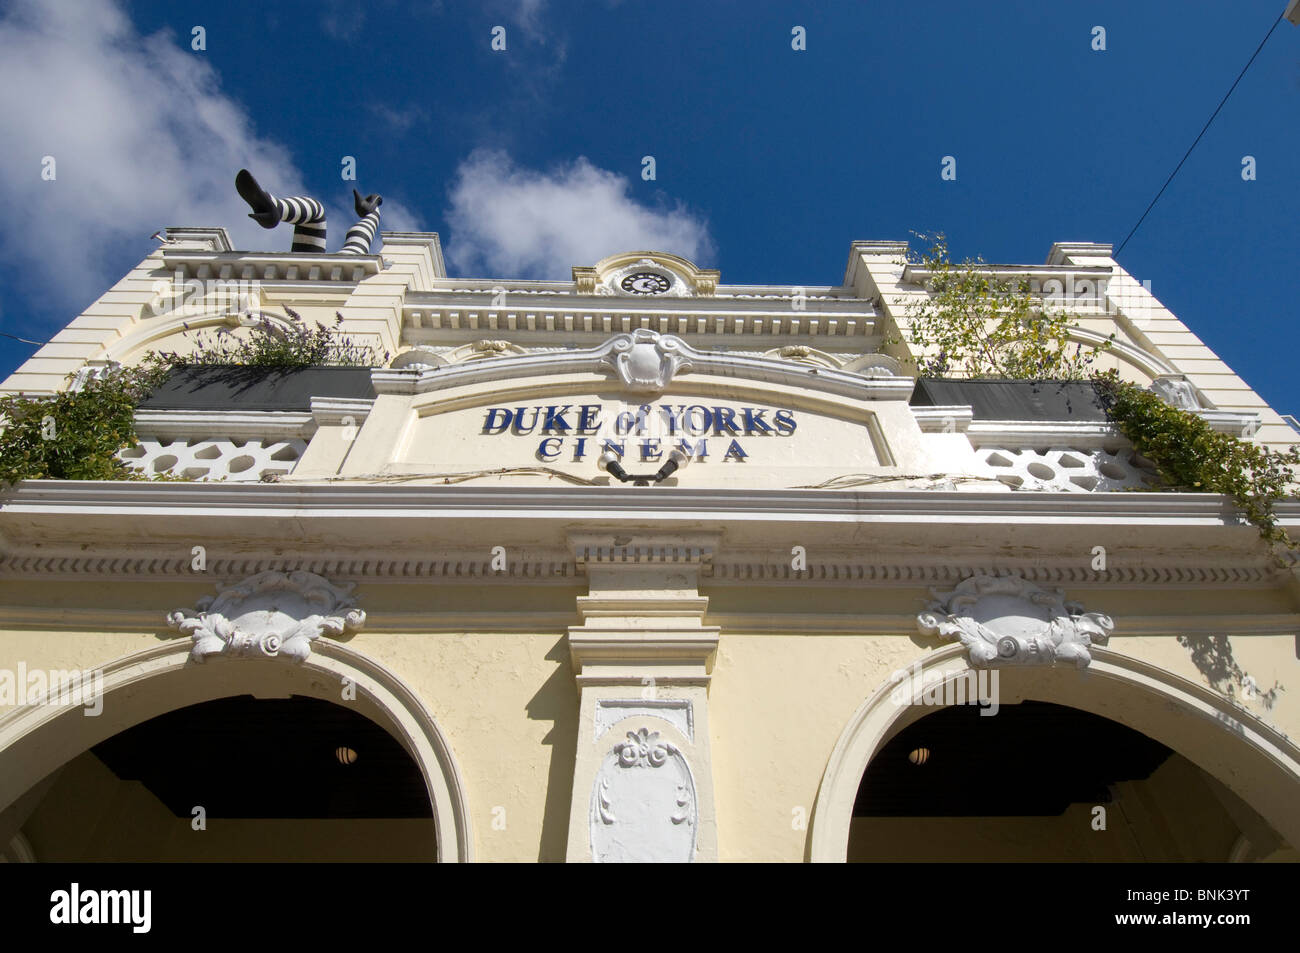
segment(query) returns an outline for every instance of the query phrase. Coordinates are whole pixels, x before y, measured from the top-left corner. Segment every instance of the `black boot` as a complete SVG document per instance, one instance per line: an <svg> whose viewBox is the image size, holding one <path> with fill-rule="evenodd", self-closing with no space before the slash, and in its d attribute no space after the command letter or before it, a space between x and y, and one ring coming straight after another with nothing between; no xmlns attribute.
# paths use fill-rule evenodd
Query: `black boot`
<svg viewBox="0 0 1300 953"><path fill-rule="evenodd" d="M254 211L248 216L263 227L271 230L281 222L281 213L278 203L260 187L254 177L246 170L241 169L236 178L236 188L240 195Z"/></svg>
<svg viewBox="0 0 1300 953"><path fill-rule="evenodd" d="M363 218L382 204L382 197L377 194L372 194L363 198L358 191L354 187L354 200L355 210L358 217Z"/></svg>

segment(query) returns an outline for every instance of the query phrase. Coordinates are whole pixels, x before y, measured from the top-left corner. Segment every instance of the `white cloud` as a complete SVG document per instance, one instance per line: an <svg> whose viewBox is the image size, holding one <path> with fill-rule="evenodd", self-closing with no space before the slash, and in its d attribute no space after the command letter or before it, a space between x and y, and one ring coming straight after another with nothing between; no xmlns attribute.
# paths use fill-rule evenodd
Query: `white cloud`
<svg viewBox="0 0 1300 953"><path fill-rule="evenodd" d="M27 269L50 290L50 301L62 307L86 304L154 245L146 237L163 225L225 225L239 248L288 250L288 225L269 233L246 218L249 210L234 190L235 172L248 167L274 195L308 194L288 149L270 137L258 137L246 109L221 91L219 78L203 54L190 51L187 38L164 33L142 37L112 0L19 0L0 23L0 87L10 91L0 102L0 200L10 209L11 227L4 230L0 253L8 264ZM319 197L328 203L331 247L340 247L346 228L355 220L348 188ZM418 229L416 216L385 197L383 228ZM42 156L56 158L57 179L41 181Z"/></svg>
<svg viewBox="0 0 1300 953"><path fill-rule="evenodd" d="M381 210L381 229L387 231L424 231L424 224L418 215L390 198L384 198ZM349 209L347 215L342 218L336 217L331 221L339 222L346 221L347 225L337 233L340 245L347 227L351 226L356 218L354 209ZM331 230L336 227L331 225Z"/></svg>
<svg viewBox="0 0 1300 953"><path fill-rule="evenodd" d="M527 30L536 31L540 30L540 19L546 0L520 0L514 7L516 20Z"/></svg>
<svg viewBox="0 0 1300 953"><path fill-rule="evenodd" d="M321 21L322 30L339 40L352 40L362 31L365 20L365 11L361 5L350 0L326 0Z"/></svg>
<svg viewBox="0 0 1300 953"><path fill-rule="evenodd" d="M425 118L425 112L418 106L407 106L400 109L395 109L382 102L372 102L367 105L369 111L394 134L402 134L408 131L417 121Z"/></svg>
<svg viewBox="0 0 1300 953"><path fill-rule="evenodd" d="M572 265L590 265L610 254L633 250L667 251L697 261L713 252L706 222L682 205L657 209L640 204L629 194L630 180L597 167L583 157L549 173L520 168L503 152L478 150L461 164L450 190L451 205L446 214L451 231L447 255L460 275L563 279L569 277Z"/></svg>

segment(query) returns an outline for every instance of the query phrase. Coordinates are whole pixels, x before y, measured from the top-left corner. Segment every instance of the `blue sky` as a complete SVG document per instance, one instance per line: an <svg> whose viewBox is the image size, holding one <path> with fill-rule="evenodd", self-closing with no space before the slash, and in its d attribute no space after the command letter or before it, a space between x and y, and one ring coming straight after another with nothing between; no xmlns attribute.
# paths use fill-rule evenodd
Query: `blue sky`
<svg viewBox="0 0 1300 953"><path fill-rule="evenodd" d="M226 225L245 248L288 249L288 229L265 233L249 223L232 185L236 170L246 164L276 195L305 190L331 206L331 249L351 222L341 157L355 156L360 188L385 195L383 226L441 232L453 275L568 278L568 268L634 246L677 252L737 283L837 284L852 241L944 230L956 258L1041 263L1054 240L1122 241L1285 5L1285 0L1221 2L814 2L387 2L100 2L4 3L0 31L0 83L24 93L0 103L0 188L11 212L0 239L0 331L43 342L151 249L150 233L167 224ZM1300 248L1300 29L1284 21L1120 260L1280 412L1300 412L1290 374L1300 337L1294 284ZM11 371L35 348L0 337L0 370ZM56 241L72 249L55 263L40 249ZM56 181L39 178L45 155L57 158ZM957 159L956 181L940 179L945 154ZM806 28L806 51L790 48L795 25ZM1255 156L1257 179L1242 180L1242 159ZM1106 50L1092 50L1094 26L1106 28ZM191 50L194 26L204 27L206 50ZM505 27L505 51L490 48L495 26ZM646 155L655 157L655 181L640 177Z"/></svg>

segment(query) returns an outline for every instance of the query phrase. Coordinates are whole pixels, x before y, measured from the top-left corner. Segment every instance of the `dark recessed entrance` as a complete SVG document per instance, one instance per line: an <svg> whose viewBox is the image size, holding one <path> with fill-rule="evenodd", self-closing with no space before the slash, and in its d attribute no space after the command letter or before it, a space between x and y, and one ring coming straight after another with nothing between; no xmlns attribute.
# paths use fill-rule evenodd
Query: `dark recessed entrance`
<svg viewBox="0 0 1300 953"><path fill-rule="evenodd" d="M36 860L59 862L279 862L420 862L437 860L437 827L423 776L415 760L386 729L353 707L297 695L284 698L228 697L181 707L128 728L74 757L33 787L22 803L21 832Z"/></svg>
<svg viewBox="0 0 1300 953"><path fill-rule="evenodd" d="M847 851L850 861L927 862L980 861L1078 862L1083 861L1225 861L1241 854L1245 829L1269 851L1282 842L1251 810L1225 787L1186 758L1130 727L1087 712L1044 702L1001 705L994 716L982 715L979 706L936 708L903 729L880 749L865 771L857 795Z"/></svg>
<svg viewBox="0 0 1300 953"><path fill-rule="evenodd" d="M1147 778L1172 754L1169 748L1123 725L1083 711L1047 703L1029 701L1000 707L994 716L982 715L978 706L956 706L939 709L899 732L871 762L858 793L853 816L1058 816L1072 803L1107 804L1114 783Z"/></svg>
<svg viewBox="0 0 1300 953"><path fill-rule="evenodd" d="M430 802L419 768L397 741L379 725L349 708L308 697L269 700L243 696L216 700L179 709L134 726L92 748L94 754L123 781L139 781L176 816L189 818L194 805L203 805L209 818L432 818Z"/></svg>

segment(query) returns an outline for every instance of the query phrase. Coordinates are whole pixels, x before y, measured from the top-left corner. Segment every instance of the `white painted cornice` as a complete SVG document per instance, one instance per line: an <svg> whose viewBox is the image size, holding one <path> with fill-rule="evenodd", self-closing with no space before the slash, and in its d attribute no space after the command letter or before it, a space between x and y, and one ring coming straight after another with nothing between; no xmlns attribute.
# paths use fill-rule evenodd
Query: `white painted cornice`
<svg viewBox="0 0 1300 953"><path fill-rule="evenodd" d="M378 394L422 394L454 387L508 380L586 373L614 377L606 369L615 351L626 344L627 335L618 335L593 348L509 356L421 370L375 369L372 373L373 386ZM690 362L690 370L677 371L677 375L707 375L752 380L805 391L818 391L861 399L907 401L915 387L911 377L870 377L788 361L744 356L723 352L697 350L673 335L662 335L657 339L670 343L674 351Z"/></svg>
<svg viewBox="0 0 1300 953"><path fill-rule="evenodd" d="M507 295L529 296L530 305L565 307L573 311L573 305L594 306L598 309L614 309L634 301L637 312L665 305L668 310L699 309L700 300L670 295L637 297L616 296L581 292L573 282L509 279L441 278L432 282L431 287L412 292L407 301L410 307L435 307L448 295L456 296L458 304ZM720 300L772 299L787 303L797 298L813 301L837 301L860 308L870 302L856 297L850 285L790 285L768 284L753 285L721 284L708 300L709 310L713 310ZM562 297L564 301L548 302L544 299Z"/></svg>
<svg viewBox="0 0 1300 953"><path fill-rule="evenodd" d="M911 406L911 411L922 432L930 433L937 432L966 432L973 423L973 408L969 405L941 405L937 406Z"/></svg>
<svg viewBox="0 0 1300 953"><path fill-rule="evenodd" d="M955 586L975 574L997 575L1011 573L1037 584L1106 590L1116 587L1176 589L1229 588L1274 588L1289 582L1289 573L1258 555L1233 560L1231 566L1223 559L1197 562L1165 555L1146 559L1142 565L1114 565L1103 572L1091 570L1091 564L1058 556L1031 558L963 554L954 549L941 558L901 557L892 553L880 553L877 558L866 558L849 553L820 550L806 570L792 570L788 560L781 561L766 553L728 553L714 560L708 578L712 586L734 585L797 588L813 585L893 588Z"/></svg>
<svg viewBox="0 0 1300 953"><path fill-rule="evenodd" d="M820 347L842 345L860 351L874 349L880 314L871 301L818 294L811 288L805 296L755 294L751 296L719 294L709 298L707 311L701 312L698 298L672 298L645 300L604 296L572 297L530 297L507 291L504 299L487 290L458 298L450 294L409 293L403 303L403 340L407 343L460 343L484 336L507 338L517 344L542 343L576 347L616 334L645 329L728 346L769 348L790 338L817 340Z"/></svg>
<svg viewBox="0 0 1300 953"><path fill-rule="evenodd" d="M389 231L379 231L379 238L384 246L424 246L429 250L433 273L438 279L446 276L446 270L439 233L433 232Z"/></svg>
<svg viewBox="0 0 1300 953"><path fill-rule="evenodd" d="M859 635L900 635L906 627L900 614L801 613L797 612L753 613L716 612L709 615L708 619L725 633L830 634ZM1174 636L1184 634L1289 635L1300 629L1300 614L1233 614L1139 616L1123 614L1112 637L1111 648L1121 647L1124 640L1131 637Z"/></svg>
<svg viewBox="0 0 1300 953"><path fill-rule="evenodd" d="M449 287L410 292L403 305L408 312L426 311L431 312L449 308L506 314L513 312L544 314L550 312L611 315L698 315L702 309L702 299L671 297L620 297L578 294L555 287L518 287L489 282L471 282L465 279L448 279ZM794 286L763 285L759 286L724 286L720 293L705 300L708 315L722 314L734 317L749 315L829 313L874 315L874 310L869 300L852 296L852 290L834 286L808 286L800 291ZM792 306L796 299L801 299L799 309ZM503 298L506 303L494 303L494 299ZM523 300L510 300L513 294ZM524 285L552 284L536 282Z"/></svg>
<svg viewBox="0 0 1300 953"><path fill-rule="evenodd" d="M173 227L163 229L164 240L168 244L190 244L197 248L215 252L230 252L233 248L228 233L224 227Z"/></svg>
<svg viewBox="0 0 1300 953"><path fill-rule="evenodd" d="M375 400L360 398L332 398L312 397L310 403L311 417L317 425L337 425L350 423L358 426L369 416Z"/></svg>
<svg viewBox="0 0 1300 953"><path fill-rule="evenodd" d="M893 550L870 553L814 545L805 571L790 568L788 548L728 553L703 566L687 567L700 585L798 589L837 587L894 589L954 586L974 574L1014 573L1038 584L1083 589L1271 589L1286 585L1292 577L1259 555L1191 562L1179 555L1180 562L1140 554L1142 565L1117 565L1102 573L1059 556L1032 559L972 554L955 542L943 559L905 556ZM95 547L95 555L11 553L0 557L0 581L193 582L208 586L213 579L234 581L266 571L316 573L336 581L386 585L553 586L584 591L592 573L562 551L509 556L506 570L494 569L486 546L440 547L436 559L406 542L386 549L351 550L345 559L330 555L269 555L211 558L203 572L194 572L191 556L141 556L141 545L128 550ZM681 616L684 611L703 613L705 600L674 595L650 599L622 598L618 609L646 618ZM128 627L156 628L156 614L129 623ZM85 614L69 609L66 626L84 625ZM812 542L814 533L781 537ZM210 531L205 536L219 551L221 541ZM456 624L449 615L441 623L455 631ZM40 619L64 618L52 609ZM498 625L497 614L481 619ZM269 551L276 543L257 541Z"/></svg>
<svg viewBox="0 0 1300 953"><path fill-rule="evenodd" d="M1272 562L1254 527L1240 521L1226 497L1178 493L1047 493L919 491L755 490L615 487L299 484L28 481L0 495L0 579L239 578L269 569L310 571L337 581L580 584L583 577L570 535L607 536L621 546L656 537L717 534L721 542L689 567L718 584L950 585L975 571L1016 570L1037 582L1076 585L1166 587L1275 587L1291 577ZM1288 502L1277 507L1283 526L1300 527L1300 504ZM1109 552L1109 572L1091 572L1092 548L1101 545ZM797 544L807 550L808 572L791 570L790 549ZM197 575L191 567L193 545L206 547L208 571ZM495 546L505 547L509 571L498 573L491 566Z"/></svg>
<svg viewBox="0 0 1300 953"><path fill-rule="evenodd" d="M1260 428L1261 420L1258 414L1201 409L1192 412L1203 419L1213 430L1237 437L1250 437Z"/></svg>
<svg viewBox="0 0 1300 953"><path fill-rule="evenodd" d="M1074 257L1112 258L1113 248L1112 244L1081 242L1058 242L1053 244L1047 259L1047 264L1051 266L1069 266L1068 259Z"/></svg>
<svg viewBox="0 0 1300 953"><path fill-rule="evenodd" d="M887 259L900 264L905 263L909 250L909 244L905 241L876 241L858 240L851 243L843 284L846 288L856 288L859 272L863 258Z"/></svg>
<svg viewBox="0 0 1300 953"><path fill-rule="evenodd" d="M378 273L384 268L379 255L347 255L336 253L296 253L210 252L164 247L162 254L163 262L169 272L180 271L185 279L212 280L234 280L328 282L353 284Z"/></svg>
<svg viewBox="0 0 1300 953"><path fill-rule="evenodd" d="M661 534L641 532L619 533L574 533L569 536L577 567L583 572L589 568L632 567L642 568L659 567L700 569L708 566L712 559L720 538L718 533Z"/></svg>
<svg viewBox="0 0 1300 953"><path fill-rule="evenodd" d="M137 410L134 415L136 430L140 436L177 439L234 438L286 439L309 436L314 430L313 414L299 412L176 410Z"/></svg>
<svg viewBox="0 0 1300 953"><path fill-rule="evenodd" d="M235 485L231 484L104 481L28 480L0 494L0 521L9 514L60 513L96 514L130 510L201 514L248 509L265 514L353 516L419 516L436 512L508 517L533 513L549 514L556 519L591 518L605 513L612 518L676 519L707 517L741 521L782 517L857 521L866 518L887 522L941 521L978 523L1011 521L1029 523L1102 519L1138 525L1166 522L1219 526L1230 501L1220 495L1189 493L953 493L933 491L868 491L764 489L519 486L488 487L321 483ZM1300 502L1286 501L1275 508L1285 525L1300 525Z"/></svg>
<svg viewBox="0 0 1300 953"><path fill-rule="evenodd" d="M1011 449L1031 447L1066 447L1074 449L1092 449L1114 446L1128 446L1129 442L1114 426L1105 422L1077 421L984 421L972 422L965 430L974 447L990 446Z"/></svg>
<svg viewBox="0 0 1300 953"><path fill-rule="evenodd" d="M563 632L574 623L575 611L492 612L488 611L403 611L387 609L369 614L366 631L370 633ZM907 613L735 612L706 612L707 621L725 633L745 633L865 635L911 635ZM1126 638L1171 636L1200 633L1261 636L1294 634L1300 627L1300 615L1281 613L1259 614L1216 614L1141 616L1124 614L1112 638L1112 647L1121 648ZM140 609L84 608L44 605L0 605L0 626L55 631L104 631L169 633L156 606ZM210 580L195 580L200 587Z"/></svg>
<svg viewBox="0 0 1300 953"><path fill-rule="evenodd" d="M974 270L979 273L1006 280L1061 280L1069 278L1098 280L1107 278L1114 273L1114 268L1106 266L992 264L974 265ZM903 270L902 278L904 282L922 286L927 285L938 272L916 263L909 263ZM959 270L966 265L955 265L953 270Z"/></svg>
<svg viewBox="0 0 1300 953"><path fill-rule="evenodd" d="M707 685L710 681L708 670L717 651L719 640L719 627L700 625L696 631L675 636L668 633L658 635L594 626L590 629L576 626L570 628L567 642L578 685L642 686L646 672L652 672L656 684L667 686Z"/></svg>

